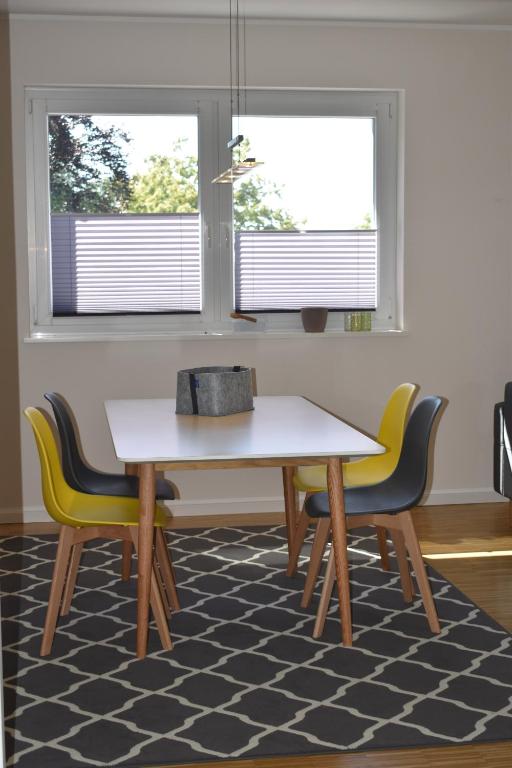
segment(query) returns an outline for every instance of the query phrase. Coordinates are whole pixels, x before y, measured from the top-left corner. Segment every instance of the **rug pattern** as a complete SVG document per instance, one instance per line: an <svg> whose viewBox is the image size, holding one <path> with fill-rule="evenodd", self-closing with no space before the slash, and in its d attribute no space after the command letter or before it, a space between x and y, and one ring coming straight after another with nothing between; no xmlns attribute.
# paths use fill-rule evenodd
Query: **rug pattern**
<svg viewBox="0 0 512 768"><path fill-rule="evenodd" d="M286 544L283 526L182 530L168 532L183 609L170 620L174 651L162 652L156 631L150 630L149 655L143 662L134 659L135 580L120 582L120 544L98 541L85 548L70 616L60 619L51 656L41 660L38 654L56 545L56 536L11 537L0 540L5 718L8 764L23 768L80 768L111 765L126 768L217 759L324 753L364 749L451 744L512 738L512 637L437 573L429 573L443 632L432 637L419 599L407 607L403 602L398 573L381 571L374 538L370 530L353 531L350 538L350 568L355 646L350 650L339 645L340 629L334 599L322 639L311 639L319 588L310 609L299 608L306 558L297 577L285 577Z"/></svg>

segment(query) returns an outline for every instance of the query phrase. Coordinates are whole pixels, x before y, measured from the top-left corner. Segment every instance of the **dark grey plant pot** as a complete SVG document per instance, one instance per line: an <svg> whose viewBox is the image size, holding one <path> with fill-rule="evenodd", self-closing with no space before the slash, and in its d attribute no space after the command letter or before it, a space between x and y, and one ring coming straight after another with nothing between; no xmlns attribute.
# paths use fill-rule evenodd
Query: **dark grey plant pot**
<svg viewBox="0 0 512 768"><path fill-rule="evenodd" d="M304 329L307 332L314 333L323 332L326 325L328 313L328 308L322 307L307 307L301 309L301 318Z"/></svg>

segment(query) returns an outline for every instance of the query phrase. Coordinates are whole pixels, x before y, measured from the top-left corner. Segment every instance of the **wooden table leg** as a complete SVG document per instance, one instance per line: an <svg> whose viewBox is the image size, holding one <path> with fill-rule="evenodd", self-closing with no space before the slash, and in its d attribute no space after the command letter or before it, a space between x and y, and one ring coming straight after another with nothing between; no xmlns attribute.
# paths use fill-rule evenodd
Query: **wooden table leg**
<svg viewBox="0 0 512 768"><path fill-rule="evenodd" d="M140 464L139 483L139 502L140 500L138 535L138 570L137 593L137 658L144 658L147 652L149 609L153 555L154 520L155 500L155 469L153 464L149 463Z"/></svg>
<svg viewBox="0 0 512 768"><path fill-rule="evenodd" d="M298 513L298 494L293 483L293 479L295 470L294 466L286 466L282 467L285 509L285 515L287 531L288 545L288 549L289 555L291 550L291 546L296 529Z"/></svg>
<svg viewBox="0 0 512 768"><path fill-rule="evenodd" d="M347 533L344 509L343 486L343 477L341 459L334 457L328 459L327 478L332 530L332 543L335 559L336 578L338 586L340 621L341 619L342 641L345 646L352 646L352 633L347 542Z"/></svg>

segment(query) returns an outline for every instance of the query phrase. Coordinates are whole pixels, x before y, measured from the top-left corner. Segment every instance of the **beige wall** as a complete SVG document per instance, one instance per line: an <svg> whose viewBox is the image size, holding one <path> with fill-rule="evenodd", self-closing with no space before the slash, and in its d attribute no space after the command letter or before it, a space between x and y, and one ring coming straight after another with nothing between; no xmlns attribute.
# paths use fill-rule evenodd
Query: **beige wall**
<svg viewBox="0 0 512 768"><path fill-rule="evenodd" d="M177 369L194 365L242 363L256 367L259 394L304 394L371 432L376 430L382 407L394 386L405 379L421 384L421 394L440 393L450 401L438 433L432 502L492 499L492 409L511 374L510 345L512 279L510 251L512 102L509 81L512 59L512 37L509 32L424 29L251 24L248 33L248 85L403 89L405 93L405 321L407 333L398 337L265 339L79 343L24 343L28 322L23 116L23 86L52 84L119 84L219 86L228 84L226 24L139 21L35 20L16 18L12 23L12 64L21 405L42 403L42 393L49 388L63 392L76 410L87 455L92 462L107 468L116 466L101 402L108 397L174 396ZM278 471L256 471L185 473L175 476L184 498L214 512L279 508L280 478ZM22 426L24 505L29 509L40 505L36 456L27 427Z"/></svg>
<svg viewBox="0 0 512 768"><path fill-rule="evenodd" d="M16 324L16 290L12 185L11 138L10 101L9 25L6 17L0 17L0 96L1 100L0 115L0 264L0 413L1 434L0 447L0 509L18 510L21 503L21 476L19 420L18 371L18 350Z"/></svg>

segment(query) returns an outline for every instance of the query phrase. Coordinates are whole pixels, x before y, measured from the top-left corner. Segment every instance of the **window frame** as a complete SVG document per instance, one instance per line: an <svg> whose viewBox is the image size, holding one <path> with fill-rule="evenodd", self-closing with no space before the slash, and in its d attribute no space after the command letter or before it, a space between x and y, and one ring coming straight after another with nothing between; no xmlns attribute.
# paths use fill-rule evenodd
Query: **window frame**
<svg viewBox="0 0 512 768"><path fill-rule="evenodd" d="M230 185L211 185L211 179L231 164L231 155L224 145L232 133L229 89L110 87L42 87L26 89L27 160L27 207L30 308L30 338L63 340L80 338L157 337L253 334L254 325L230 319L234 304L234 285L232 197ZM199 198L201 241L203 310L200 314L132 315L53 317L51 311L51 275L49 185L47 116L58 114L119 114L198 115ZM401 330L401 293L399 289L401 255L399 202L401 197L400 156L400 95L398 91L349 91L342 89L247 89L247 114L275 116L367 116L375 118L375 206L378 234L378 309L373 314L373 330ZM303 333L299 312L258 313L257 333ZM343 311L329 314L328 330L343 330Z"/></svg>

